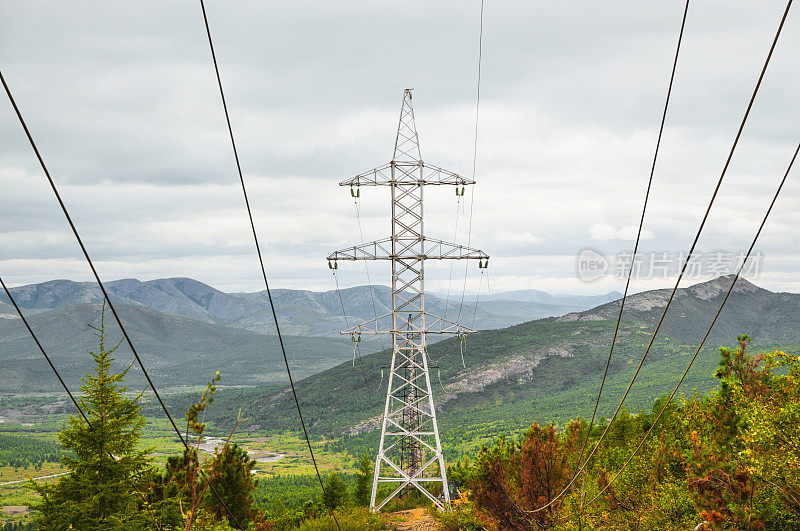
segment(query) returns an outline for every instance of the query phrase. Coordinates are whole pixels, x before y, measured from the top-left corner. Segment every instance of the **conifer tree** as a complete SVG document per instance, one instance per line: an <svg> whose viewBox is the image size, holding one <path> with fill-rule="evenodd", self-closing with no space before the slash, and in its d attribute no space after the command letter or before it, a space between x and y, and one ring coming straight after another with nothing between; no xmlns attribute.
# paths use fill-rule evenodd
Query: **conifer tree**
<svg viewBox="0 0 800 531"><path fill-rule="evenodd" d="M357 505L365 507L370 505L372 477L373 479L373 471L372 462L368 454L363 454L359 464L359 470L357 474L356 484L354 494L354 498Z"/></svg>
<svg viewBox="0 0 800 531"><path fill-rule="evenodd" d="M344 505L347 500L347 485L338 474L334 473L328 476L325 482L325 487L323 495L323 502L329 509L333 510Z"/></svg>
<svg viewBox="0 0 800 531"><path fill-rule="evenodd" d="M235 444L225 444L221 450L215 448L215 457L208 469L210 485L220 498L206 494L205 501L207 507L217 519L223 520L229 517L228 510L236 519L228 522L232 527L236 527L235 520L244 527L254 518L253 499L253 494L257 488L258 480L254 479L252 473L257 462L250 458L247 451Z"/></svg>
<svg viewBox="0 0 800 531"><path fill-rule="evenodd" d="M79 403L89 420L89 424L79 415L70 416L68 427L58 435L62 447L74 454L64 456L62 463L71 472L53 485L33 485L43 499L37 508L43 513L38 525L41 530L74 528L84 530L130 529L141 527L141 515L138 511L142 498L137 489L151 469L149 454L150 449L140 448L138 443L146 420L142 417L139 396L129 398L123 382L128 369L118 373L113 370L115 358L111 356L120 345L107 350L103 308L99 327L92 327L99 339L99 352L90 352L96 365L95 372L84 376Z"/></svg>

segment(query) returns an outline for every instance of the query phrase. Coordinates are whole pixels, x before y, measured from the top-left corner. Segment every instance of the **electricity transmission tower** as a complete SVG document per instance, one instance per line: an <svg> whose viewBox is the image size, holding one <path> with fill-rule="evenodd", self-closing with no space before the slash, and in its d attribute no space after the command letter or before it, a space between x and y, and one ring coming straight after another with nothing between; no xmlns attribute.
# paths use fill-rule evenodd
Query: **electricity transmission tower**
<svg viewBox="0 0 800 531"><path fill-rule="evenodd" d="M393 158L389 163L341 182L339 186L350 186L353 197L360 197L359 186L389 186L391 201L391 236L335 252L328 257L329 267L338 268L338 260L389 260L392 268L392 312L343 331L355 340L363 334L392 334L393 349L378 453L376 457L370 507L376 512L405 488L415 487L441 509L450 502L446 473L431 386L426 349L426 334L455 334L461 336L476 331L426 312L424 301L424 265L426 260L452 260L477 259L481 268L488 267L488 255L479 250L426 237L424 231L423 189L427 185L455 185L457 194L463 195L464 187L475 182L422 161L414 117L411 88L404 92ZM378 488L382 483L395 487L384 500L376 501ZM439 483L442 497L437 498L430 490Z"/></svg>

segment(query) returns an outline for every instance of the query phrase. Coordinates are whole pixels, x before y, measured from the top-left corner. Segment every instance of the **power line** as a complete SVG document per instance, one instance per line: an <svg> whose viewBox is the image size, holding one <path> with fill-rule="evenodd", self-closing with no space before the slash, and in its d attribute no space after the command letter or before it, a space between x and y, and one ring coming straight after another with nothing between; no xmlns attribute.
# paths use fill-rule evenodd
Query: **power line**
<svg viewBox="0 0 800 531"><path fill-rule="evenodd" d="M601 383L588 429L581 446L579 463L583 461L583 456L596 416L612 358L629 289L636 258L640 242L646 212L662 138L679 56L689 5L689 0L686 1L669 82L668 89L662 115L647 186L639 224L623 295L621 301L617 320Z"/></svg>
<svg viewBox="0 0 800 531"><path fill-rule="evenodd" d="M45 350L9 289L0 276L0 284L35 343L53 371L63 388L85 422L91 432L95 432L95 428L66 384L58 370ZM70 472L63 473L32 478L34 480L63 476L72 473ZM135 487L128 477L125 478L132 490L137 491L137 487ZM0 485L8 485L22 482L28 480L7 482ZM107 452L109 457L113 460L117 459L112 453ZM144 497L139 493L142 499L146 501Z"/></svg>
<svg viewBox="0 0 800 531"><path fill-rule="evenodd" d="M336 294L337 294L340 304L343 318L345 322L345 327L349 329L349 324L345 309L341 292L339 288L338 277L335 270L332 271L332 276L335 281ZM352 342L353 352L353 366L355 366L356 360L356 344L354 336L351 342Z"/></svg>
<svg viewBox="0 0 800 531"><path fill-rule="evenodd" d="M351 337L351 341L353 350L353 366L355 367L357 358L362 377L365 386L367 383L367 377L363 362L360 355L358 357L356 352L360 352L358 345L359 342L356 341L355 337ZM345 322L346 328L349 328L349 321L347 317L343 300L339 286L338 279L337 270L332 270L332 278L335 282L335 291L339 300L342 312L342 316Z"/></svg>
<svg viewBox="0 0 800 531"><path fill-rule="evenodd" d="M263 258L261 252L253 217L233 132L218 65L205 6L203 0L199 0L202 12L212 58L228 130L238 173L247 210L253 237L269 302L291 389L301 425L307 444L312 462L322 490L323 496L325 497L325 487L313 451L305 424L290 367L273 299L268 281ZM335 514L330 512L338 529L341 529Z"/></svg>
<svg viewBox="0 0 800 531"><path fill-rule="evenodd" d="M180 435L180 431L166 407L143 364L140 357L133 344L105 288L71 217L50 174L18 107L14 98L1 72L0 78L11 103L29 141L62 210L88 264L122 332L125 339L132 351L135 358L139 364L148 383L162 407L176 432Z"/></svg>
<svg viewBox="0 0 800 531"><path fill-rule="evenodd" d="M483 33L484 0L481 0L479 42L477 69L476 97L475 120L473 154L472 180L475 180L476 171L479 117L481 77ZM471 234L473 217L474 197L474 185L470 195L470 203L468 229L466 246L469 247L471 243ZM468 264L465 264L465 271L461 297L458 314L454 322L459 322L462 313L467 282Z"/></svg>
<svg viewBox="0 0 800 531"><path fill-rule="evenodd" d="M28 321L21 310L9 289L0 276L0 284L5 292L40 351L43 355L72 402L91 430L92 428L91 423L81 407L61 376L54 364L37 337Z"/></svg>
<svg viewBox="0 0 800 531"><path fill-rule="evenodd" d="M161 406L176 433L188 452L190 448L177 426L155 386L128 334L94 265L72 219L43 159L4 77L0 70L0 79L14 110L30 144L51 187L65 217L98 284L111 311L124 337L156 398ZM238 526L240 524L211 484L209 482L209 487Z"/></svg>
<svg viewBox="0 0 800 531"><path fill-rule="evenodd" d="M479 302L480 295L483 283L485 273L485 269L481 269L480 277L479 281L478 290L476 294L475 305L473 309L473 313L471 325L471 329L475 327L475 323ZM487 289L488 287L488 280L487 282Z"/></svg>
<svg viewBox="0 0 800 531"><path fill-rule="evenodd" d="M335 285L336 291L342 312L342 315L344 319L346 328L349 328L349 321L347 317L344 304L339 285L338 279L338 275L336 274L336 270L332 271L332 275L335 281Z"/></svg>
<svg viewBox="0 0 800 531"><path fill-rule="evenodd" d="M542 506L529 512L538 512L548 507L563 496L572 485L577 477L581 474L604 440L614 420L618 414L636 379L653 344L693 253L725 176L744 128L780 35L793 0L789 0L776 33L743 117L713 193L692 244L668 300L647 347L619 404L597 443L580 468L559 494Z"/></svg>
<svg viewBox="0 0 800 531"><path fill-rule="evenodd" d="M374 316L377 320L377 311L374 294L370 277L368 265L366 261L364 261L365 271L369 288L373 310ZM364 242L363 231L360 214L360 208L359 199L357 196L354 200L354 204L356 215L357 224L359 231L360 238L362 245Z"/></svg>
<svg viewBox="0 0 800 531"><path fill-rule="evenodd" d="M368 284L374 317L377 324L378 317L373 285L372 284L368 265L367 261L364 261L364 266ZM360 214L360 193L354 199L354 203L356 214L357 223L359 231L360 239L363 246L364 240L363 231ZM338 289L338 280L337 282L337 291Z"/></svg>
<svg viewBox="0 0 800 531"><path fill-rule="evenodd" d="M358 357L356 352L360 352L359 346L360 340L356 340L355 336L351 336L351 340L353 351L353 366L355 367L357 358L358 360L360 370L365 386L367 382L367 377L363 362L360 355ZM336 293L338 296L346 328L349 328L349 321L347 317L338 281L337 269L332 270L332 276L335 281L335 285Z"/></svg>
<svg viewBox="0 0 800 531"><path fill-rule="evenodd" d="M364 385L366 386L367 382L367 376L363 361L361 358L359 346L360 342L360 335L357 341L355 336L351 335L351 340L353 351L353 367L355 367L357 359ZM332 277L335 282L335 289L340 305L346 329L350 328L338 280L338 268L332 270ZM377 323L377 314L371 284L369 287L372 300L373 309ZM370 284L368 268L367 273L368 284ZM363 242L363 234L362 236L362 244ZM355 210L358 210L357 205ZM366 261L365 263L365 270L366 268Z"/></svg>
<svg viewBox="0 0 800 531"><path fill-rule="evenodd" d="M592 503L608 489L627 467L642 447L658 423L661 417L673 399L680 387L707 339L733 289L736 282L739 278L744 267L752 252L776 201L785 183L800 150L800 142L795 151L755 235L750 246L735 275L713 319L690 361L670 396L636 448L617 473L608 481L607 485L590 500L587 505Z"/></svg>
<svg viewBox="0 0 800 531"><path fill-rule="evenodd" d="M451 292L452 281L453 277L454 261L450 261L449 274L447 288L445 303L444 314L445 320L448 316L448 311ZM454 228L453 242L458 243L458 232L459 220L461 213L462 202L460 196L457 196L456 210ZM470 191L471 195L473 194L472 188Z"/></svg>

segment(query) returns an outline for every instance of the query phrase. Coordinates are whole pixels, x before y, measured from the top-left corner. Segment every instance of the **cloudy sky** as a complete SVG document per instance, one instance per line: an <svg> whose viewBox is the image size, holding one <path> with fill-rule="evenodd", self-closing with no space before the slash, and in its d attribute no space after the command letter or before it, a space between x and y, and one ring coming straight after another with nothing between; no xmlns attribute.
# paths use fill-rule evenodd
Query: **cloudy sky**
<svg viewBox="0 0 800 531"><path fill-rule="evenodd" d="M57 2L5 0L0 6L0 65L104 279L190 276L227 291L262 289L198 2ZM390 160L403 88L412 86L424 160L466 175L471 175L480 0L441 2L251 2L210 0L207 6L233 122L273 286L327 290L332 284L324 256L360 240L353 201L338 181ZM533 2L486 0L479 140L471 242L491 255L490 290L536 289L554 292L596 293L623 288L614 270L635 236L684 2ZM692 3L642 244L645 263L634 290L668 286L675 259L690 243L719 174L785 6L785 1L717 1ZM800 13L789 18L699 247L705 262L692 280L711 274L746 248L800 137ZM0 105L0 275L14 286L56 278L88 280L91 276L5 97ZM751 274L762 287L800 292L800 169L793 171L758 247L760 259ZM429 192L427 225L431 236L466 241L471 190L460 206L450 188ZM360 206L365 240L388 235L388 189L363 189ZM428 287L459 290L465 270L445 264L428 269ZM587 283L576 273L576 255L606 256L607 273ZM361 264L340 269L342 286L366 283L366 271ZM474 263L468 272L468 291L487 288ZM372 282L386 282L387 269L371 265Z"/></svg>

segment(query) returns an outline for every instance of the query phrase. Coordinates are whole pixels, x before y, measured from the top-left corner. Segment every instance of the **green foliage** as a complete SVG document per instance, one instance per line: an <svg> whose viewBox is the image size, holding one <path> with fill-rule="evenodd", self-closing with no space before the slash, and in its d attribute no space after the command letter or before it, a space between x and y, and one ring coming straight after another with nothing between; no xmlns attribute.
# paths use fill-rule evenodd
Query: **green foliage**
<svg viewBox="0 0 800 531"><path fill-rule="evenodd" d="M142 448L139 441L144 423L138 396L129 399L124 381L127 370L115 373L113 354L119 344L107 350L103 316L96 330L99 341L99 353L91 353L96 365L96 372L85 376L79 403L90 421L76 415L69 418L68 427L59 434L61 446L72 453L63 457L63 464L70 472L52 485L32 484L42 500L36 508L41 514L36 523L42 530L57 529L105 530L120 529L186 529L217 531L231 529L229 519L240 529L265 529L263 518L253 510L253 494L257 485L252 474L255 463L241 447L227 444L215 452L215 457L204 465L202 475L196 445L184 451L182 456L170 456L162 473L151 467L150 448ZM218 373L187 412L187 437L191 429L199 444L206 426L199 418L212 402L220 377ZM29 449L38 450L47 447L31 445ZM17 447L28 448L17 441L13 441Z"/></svg>
<svg viewBox="0 0 800 531"><path fill-rule="evenodd" d="M480 520L474 505L470 504L456 504L449 510L433 513L440 527L443 531L482 531L486 528Z"/></svg>
<svg viewBox="0 0 800 531"><path fill-rule="evenodd" d="M535 424L520 438L499 437L492 445L483 447L473 461L466 460L450 468L449 474L455 483L467 487L469 502L458 510L468 514L471 509L499 528L579 529L584 528L623 529L692 529L705 520L705 529L800 529L800 399L800 357L777 351L750 356L747 352L750 336L740 335L737 348L720 348L720 362L715 374L720 381L719 389L705 396L697 395L680 403L667 403L664 398L657 400L652 409L633 415L624 408L608 429L608 435L588 465L585 478L580 477L561 499L555 500L579 467L580 441L586 432L583 424L575 421L559 434L552 426L544 429ZM621 470L666 403L666 409L653 433L625 469ZM607 423L601 420L590 435L589 448L593 447Z"/></svg>
<svg viewBox="0 0 800 531"><path fill-rule="evenodd" d="M561 500L540 511L533 511L544 505L566 486L572 477L572 471L577 463L581 437L585 430L579 421L571 423L562 438L552 425L542 429L536 422L520 439L499 438L492 446L483 448L472 463L465 463L452 469L452 475L457 482L466 486L478 507L488 510L499 527L513 529L550 528L557 522Z"/></svg>
<svg viewBox="0 0 800 531"><path fill-rule="evenodd" d="M738 398L737 409L743 425L744 449L739 456L750 474L776 489L776 494L793 514L800 514L800 357L779 351L764 355L764 373L769 375L766 391L752 385L737 386L734 391ZM785 374L774 374L781 370Z"/></svg>
<svg viewBox="0 0 800 531"><path fill-rule="evenodd" d="M15 468L24 467L29 463L35 466L45 462L60 462L64 453L60 445L47 441L40 440L28 437L24 437L4 434L0 433L0 466L10 466Z"/></svg>
<svg viewBox="0 0 800 531"><path fill-rule="evenodd" d="M37 528L35 522L7 522L2 526L2 531L33 531Z"/></svg>
<svg viewBox="0 0 800 531"><path fill-rule="evenodd" d="M384 529L383 524L379 516L370 513L367 509L359 508L349 508L336 512L336 517L342 531L376 531ZM337 529L333 517L327 513L323 513L318 516L308 519L299 524L297 528L301 531L329 531Z"/></svg>
<svg viewBox="0 0 800 531"><path fill-rule="evenodd" d="M246 451L235 444L227 444L220 450L215 450L215 458L207 468L208 480L210 484L209 488L220 496L207 494L204 502L210 513L220 520L227 518L233 527L240 529L245 529L247 525L255 516L253 508L253 493L257 487L258 481L253 478L252 472L257 462L251 459ZM237 520L242 527L235 526Z"/></svg>
<svg viewBox="0 0 800 531"><path fill-rule="evenodd" d="M147 491L147 508L152 514L152 519L156 527L168 529L177 527L184 523L183 507L191 507L191 498L192 482L191 471L196 469L197 454L193 451L184 451L183 456L169 456L164 471L153 473Z"/></svg>
<svg viewBox="0 0 800 531"><path fill-rule="evenodd" d="M364 452L359 463L359 470L356 476L356 484L353 497L356 505L363 507L368 507L370 503L373 475L373 463L368 454Z"/></svg>
<svg viewBox="0 0 800 531"><path fill-rule="evenodd" d="M254 496L256 507L274 518L296 519L298 522L304 518L306 511L304 507L308 502L313 506L322 504L321 494L318 480L315 475L288 475L261 479L258 483Z"/></svg>
<svg viewBox="0 0 800 531"><path fill-rule="evenodd" d="M720 348L720 364L715 376L722 381L719 391L707 399L686 404L690 445L686 453L687 483L704 517L718 527L729 526L749 528L772 527L784 529L800 527L800 435L797 423L800 419L800 364L797 357L778 351L752 356L746 353L751 337L743 334L737 338L740 345L735 349Z"/></svg>
<svg viewBox="0 0 800 531"><path fill-rule="evenodd" d="M64 529L70 526L81 530L127 528L139 520L138 507L142 500L137 487L150 469L149 449L138 448L138 443L145 421L140 413L141 407L137 397L132 399L126 396L127 387L123 383L126 370L119 373L112 371L114 359L112 355L118 345L108 350L102 317L100 326L95 329L99 340L99 352L91 353L96 366L96 373L84 376L79 403L89 419L90 425L80 416L70 416L69 427L58 436L62 446L74 454L63 457L63 464L71 472L53 485L34 484L34 488L43 498L37 509L42 513L39 523L40 529Z"/></svg>
<svg viewBox="0 0 800 531"><path fill-rule="evenodd" d="M183 456L170 456L167 461L165 471L155 475L149 493L149 502L161 526L168 527L184 523L194 529L249 529L248 525L261 525L261 518L254 508L254 495L258 482L252 475L257 462L250 458L247 451L235 444L225 443L221 448L214 448L214 459L201 467L198 457L198 447L207 424L199 421L199 417L213 401L217 383L221 379L218 371L201 394L199 401L187 408L187 437L190 430L196 437L195 445L184 451Z"/></svg>
<svg viewBox="0 0 800 531"><path fill-rule="evenodd" d="M198 421L198 417L201 412L204 412L213 401L217 389L216 385L221 379L220 372L217 370L215 377L207 384L206 389L202 392L200 401L188 407L186 414L187 424L187 432L190 428L193 433L199 437L203 435L206 425Z"/></svg>
<svg viewBox="0 0 800 531"><path fill-rule="evenodd" d="M328 509L334 510L342 506L347 502L348 496L348 490L347 485L338 474L332 473L325 479L325 487L323 495L323 502Z"/></svg>

